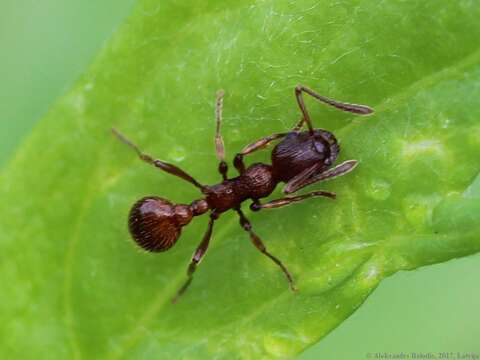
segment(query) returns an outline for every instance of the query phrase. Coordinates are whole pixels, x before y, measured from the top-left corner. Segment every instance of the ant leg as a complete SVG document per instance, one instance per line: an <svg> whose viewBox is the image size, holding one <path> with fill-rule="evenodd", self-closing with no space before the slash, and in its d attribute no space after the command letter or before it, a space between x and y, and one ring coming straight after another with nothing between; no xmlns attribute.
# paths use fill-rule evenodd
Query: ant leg
<svg viewBox="0 0 480 360"><path fill-rule="evenodd" d="M297 291L297 288L295 287L293 279L290 273L280 260L271 254L267 251L266 247L258 236L253 232L251 224L248 220L243 213L239 207L236 210L240 217L240 224L244 230L248 232L250 236L251 241L255 246L259 250L268 257L279 266L285 275L288 281L290 287L292 291Z"/></svg>
<svg viewBox="0 0 480 360"><path fill-rule="evenodd" d="M326 197L332 199L336 199L336 194L331 192L325 191L315 191L303 195L295 196L288 196L280 199L276 199L263 204L257 201L252 203L249 208L253 211L258 211L262 209L270 209L277 208L289 205L296 202L300 202L309 198L316 197Z"/></svg>
<svg viewBox="0 0 480 360"><path fill-rule="evenodd" d="M320 181L332 179L336 177L342 176L348 173L354 169L358 163L356 160L348 160L334 167L329 169L322 172L310 173L306 176L301 177L301 175L306 173L306 170L295 177L288 182L283 190L284 193L287 194L295 192L305 187L306 186ZM315 165L308 169L307 169L307 170L311 170Z"/></svg>
<svg viewBox="0 0 480 360"><path fill-rule="evenodd" d="M303 116L296 124L292 129L291 132L299 132L302 128L304 124L304 121L305 123Z"/></svg>
<svg viewBox="0 0 480 360"><path fill-rule="evenodd" d="M121 141L132 148L136 152L140 159L164 171L173 175L181 178L189 182L201 190L205 187L199 183L191 176L176 166L172 164L156 159L154 159L149 155L142 152L139 147L129 140L122 134L116 129L112 128L113 134Z"/></svg>
<svg viewBox="0 0 480 360"><path fill-rule="evenodd" d="M264 148L269 145L273 141L282 138L290 133L276 133L258 140L250 144L243 148L243 150L239 153L237 153L234 159L234 165L237 170L241 175L245 170L245 165L243 161L243 157L256 151Z"/></svg>
<svg viewBox="0 0 480 360"><path fill-rule="evenodd" d="M218 90L216 97L216 107L215 111L216 119L216 131L215 140L216 154L219 161L218 171L222 176L223 180L227 179L228 166L225 160L225 149L223 139L221 135L221 127L222 117L224 90Z"/></svg>
<svg viewBox="0 0 480 360"><path fill-rule="evenodd" d="M197 266L201 261L207 250L212 233L214 221L219 217L216 214L212 213L209 220L208 227L200 244L193 255L190 263L187 270L187 274L188 278L182 286L177 292L175 296L172 300L172 303L176 303L183 294L187 289L191 283L193 279L193 275L195 271Z"/></svg>
<svg viewBox="0 0 480 360"><path fill-rule="evenodd" d="M302 93L305 92L319 101L329 105L335 107L340 110L357 114L362 115L367 115L373 113L373 109L367 106L340 102L323 96L315 92L306 86L300 85L295 86L295 93L298 104L303 115L302 123L306 122L309 129L309 133L313 135L314 130L311 119L305 105Z"/></svg>

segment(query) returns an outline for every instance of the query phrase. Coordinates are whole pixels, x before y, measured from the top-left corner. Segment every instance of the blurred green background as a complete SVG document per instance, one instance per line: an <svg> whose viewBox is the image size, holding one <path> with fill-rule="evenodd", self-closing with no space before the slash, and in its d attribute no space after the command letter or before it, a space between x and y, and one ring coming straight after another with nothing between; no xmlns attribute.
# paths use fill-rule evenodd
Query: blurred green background
<svg viewBox="0 0 480 360"><path fill-rule="evenodd" d="M55 100L71 86L92 60L116 28L130 12L136 0L104 0L100 2L85 2L69 0L19 0L15 1L0 1L0 42L1 46L0 67L0 166L3 168L23 140ZM307 350L298 359L366 359L368 353L384 352L388 353L433 352L472 352L480 356L480 325L477 315L480 293L478 278L480 259L478 255L410 272L400 273L384 281L360 309L320 343Z"/></svg>

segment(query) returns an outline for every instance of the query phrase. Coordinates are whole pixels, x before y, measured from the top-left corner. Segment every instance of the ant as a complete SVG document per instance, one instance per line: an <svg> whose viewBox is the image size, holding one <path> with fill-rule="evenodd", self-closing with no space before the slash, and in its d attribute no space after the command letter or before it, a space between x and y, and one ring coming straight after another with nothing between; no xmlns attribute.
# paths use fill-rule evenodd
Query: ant
<svg viewBox="0 0 480 360"><path fill-rule="evenodd" d="M295 96L302 115L301 119L291 131L273 134L260 139L248 145L235 156L233 163L240 175L235 178L227 178L228 166L225 160L224 144L220 129L222 120L224 90L218 91L216 97L216 124L215 147L219 163L218 170L224 180L216 185L203 185L177 166L151 157L140 150L140 148L115 129L111 129L118 139L132 148L143 161L192 184L200 190L203 195L203 199L195 200L189 205L172 203L166 199L155 196L147 196L134 203L129 215L129 228L131 235L138 245L147 251L160 252L170 249L177 241L181 233L181 228L189 223L193 217L201 215L210 210L210 217L207 229L201 242L194 253L187 270L187 279L171 301L175 303L186 290L192 281L194 272L207 251L215 222L223 212L231 209L237 212L241 226L249 235L251 241L256 248L280 267L287 279L291 290L297 291L292 276L284 264L276 257L269 252L258 235L252 229L252 225L241 209L241 203L249 199L253 200L249 208L253 211L277 208L315 197L324 197L335 199L336 193L324 191L315 191L302 195L288 196L263 203L259 200L268 197L280 182L287 183L283 189L283 194L292 194L310 184L344 175L354 169L357 164L357 160L348 160L334 167L332 165L338 156L340 148L334 135L327 130L314 128L303 98L303 92L319 101L344 111L362 115L372 114L374 110L367 106L345 103L327 98L302 85L297 85L295 89ZM267 146L274 141L282 139L273 149L271 156L271 164L255 163L247 167L244 163L244 157ZM301 131L306 123L308 130Z"/></svg>

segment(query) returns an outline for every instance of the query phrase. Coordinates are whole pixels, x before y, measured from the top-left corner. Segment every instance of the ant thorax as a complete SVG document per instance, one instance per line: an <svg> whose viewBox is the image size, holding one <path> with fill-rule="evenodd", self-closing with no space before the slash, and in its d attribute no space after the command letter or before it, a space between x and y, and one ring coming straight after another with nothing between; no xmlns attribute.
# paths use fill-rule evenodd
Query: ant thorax
<svg viewBox="0 0 480 360"><path fill-rule="evenodd" d="M244 201L248 199L254 200L266 197L272 193L277 183L274 178L272 168L269 164L255 163L247 168L244 173L237 177L223 181L222 183L206 187L206 199L210 208L219 213L238 207Z"/></svg>

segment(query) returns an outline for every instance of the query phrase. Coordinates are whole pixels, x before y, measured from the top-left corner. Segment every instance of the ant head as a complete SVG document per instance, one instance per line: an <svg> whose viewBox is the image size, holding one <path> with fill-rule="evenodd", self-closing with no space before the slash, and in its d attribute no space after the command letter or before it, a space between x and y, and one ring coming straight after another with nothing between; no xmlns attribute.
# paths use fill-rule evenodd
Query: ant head
<svg viewBox="0 0 480 360"><path fill-rule="evenodd" d="M324 158L324 165L328 167L332 165L336 159L340 150L337 140L334 135L334 134L326 130L320 129L315 129L314 140L315 138L314 146L318 153L323 154Z"/></svg>
<svg viewBox="0 0 480 360"><path fill-rule="evenodd" d="M130 212L129 219L129 229L133 238L139 246L148 251L155 252L165 251L171 248L177 241L181 233L181 228L189 223L193 216L202 214L207 211L209 207L205 200L198 200L193 202L192 205L176 205L167 200L160 197L151 196L142 198L134 204Z"/></svg>

